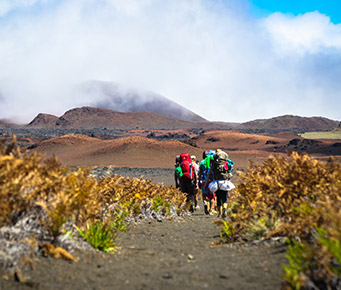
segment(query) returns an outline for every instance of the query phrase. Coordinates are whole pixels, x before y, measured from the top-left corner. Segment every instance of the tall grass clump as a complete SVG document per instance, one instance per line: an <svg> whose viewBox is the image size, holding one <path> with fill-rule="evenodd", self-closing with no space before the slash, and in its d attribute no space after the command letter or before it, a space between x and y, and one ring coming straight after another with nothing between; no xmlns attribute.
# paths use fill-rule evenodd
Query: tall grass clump
<svg viewBox="0 0 341 290"><path fill-rule="evenodd" d="M55 239L63 232L66 223L75 225L82 236L100 250L111 250L114 246L114 240L119 232L127 229L127 218L139 214L142 201L147 199L152 203L157 204L158 210L163 206L170 204L180 209L185 202L185 195L174 187L162 185L156 185L144 180L135 178L131 179L115 175L111 177L97 179L90 176L90 170L82 169L72 171L62 166L55 157L45 160L41 156L35 153L31 154L21 153L16 144L15 136L12 141L3 139L0 143L0 226L15 224L17 214L26 214L41 209L45 214L41 215L41 223Z"/></svg>
<svg viewBox="0 0 341 290"><path fill-rule="evenodd" d="M307 155L299 155L295 152L290 154L288 158L278 157L271 157L262 164L257 165L252 164L245 173L240 173L240 179L236 187L232 204L230 208L227 222L228 226L224 224L223 237L227 240L269 238L275 236L287 237L290 244L287 256L290 264L284 267L286 280L291 287L297 289L304 288L307 283L313 283L318 287L332 288L335 283L341 283L340 275L341 231L341 164L332 158L326 162L320 162ZM295 239L301 241L296 243Z"/></svg>

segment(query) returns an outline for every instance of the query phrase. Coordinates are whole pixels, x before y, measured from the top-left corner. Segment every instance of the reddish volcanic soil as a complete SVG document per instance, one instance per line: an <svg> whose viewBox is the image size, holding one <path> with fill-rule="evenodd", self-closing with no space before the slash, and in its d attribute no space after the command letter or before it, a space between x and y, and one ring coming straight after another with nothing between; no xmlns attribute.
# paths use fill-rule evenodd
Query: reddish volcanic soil
<svg viewBox="0 0 341 290"><path fill-rule="evenodd" d="M144 168L168 168L173 167L174 163L175 157L182 152L189 152L198 156L202 155L202 149L193 147L178 141L159 141L142 137L133 136L112 140L102 140L81 135L66 135L61 137L50 139L41 143L38 147L33 150L48 157L56 155L63 164L71 166L108 166L123 167L121 166Z"/></svg>
<svg viewBox="0 0 341 290"><path fill-rule="evenodd" d="M192 155L196 155L199 160L201 159L203 150L215 149L220 148L229 153L230 157L236 164L235 169L246 168L251 160L255 162L260 162L274 153L267 151L273 145L266 145L267 141L277 142L279 145L288 143L288 138L273 137L251 134L245 134L234 131L210 131L198 136L195 142L198 147L191 146L179 141L173 140L160 141L144 137L132 136L111 140L103 140L82 135L66 135L41 142L37 147L31 150L42 154L47 157L55 155L63 165L87 167L100 166L150 168L173 168L176 155L184 152L188 152ZM173 132L180 133L182 132L178 130ZM182 133L189 133L184 130Z"/></svg>
<svg viewBox="0 0 341 290"><path fill-rule="evenodd" d="M183 142L169 139L162 141L145 137L148 132L136 130L127 132L126 137L110 140L104 140L81 135L70 134L44 141L38 144L35 148L30 150L42 154L46 157L56 156L63 165L71 166L90 167L100 166L123 167L146 168L173 168L175 157L183 152L188 152L201 160L203 151L207 150L220 148L227 152L232 160L235 162L235 170L243 169L248 166L250 161L257 163L261 162L272 155L286 155L288 150L294 150L287 144L298 136L291 133L275 134L271 136L241 133L238 131L232 131L210 130L198 135L191 134L188 130L182 130L154 131L156 136L171 134L186 134L193 138L189 141L197 147L188 145ZM320 143L324 146L329 146L336 141L321 140ZM320 159L325 159L328 154L310 154ZM274 148L282 148L281 151Z"/></svg>

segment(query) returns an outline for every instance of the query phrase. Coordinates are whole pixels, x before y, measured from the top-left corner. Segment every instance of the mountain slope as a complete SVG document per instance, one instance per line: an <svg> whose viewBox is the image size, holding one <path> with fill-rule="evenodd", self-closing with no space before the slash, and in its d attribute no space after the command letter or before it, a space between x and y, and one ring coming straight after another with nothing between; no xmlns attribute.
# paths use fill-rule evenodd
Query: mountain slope
<svg viewBox="0 0 341 290"><path fill-rule="evenodd" d="M53 115L40 113L28 124L31 127L35 127L40 128L38 127L49 128L54 128L58 119L59 118Z"/></svg>
<svg viewBox="0 0 341 290"><path fill-rule="evenodd" d="M93 129L97 128L120 129L126 130L139 128L142 129L181 129L185 128L216 129L220 129L225 130L234 129L249 133L278 132L284 131L291 132L329 131L337 127L340 122L320 117L314 117L310 118L287 115L270 119L258 120L242 123L210 122L189 122L172 119L155 113L145 112L135 112L127 113L115 111L107 109L88 107L70 109L59 118L55 116L46 114L40 114L31 121L28 126L34 128L53 128L76 129Z"/></svg>
<svg viewBox="0 0 341 290"><path fill-rule="evenodd" d="M258 130L267 132L284 131L296 132L319 131L326 131L331 130L337 127L340 122L321 117L302 117L290 115L285 115L283 116L276 117L269 119L261 119L243 123L240 129L251 130Z"/></svg>
<svg viewBox="0 0 341 290"><path fill-rule="evenodd" d="M192 122L202 122L206 121L205 119L182 106L160 95L153 92L140 90L123 86L112 82L96 81L90 81L82 84L80 87L81 92L87 96L92 96L92 99L96 99L88 106L114 110L122 112L145 112L156 113L173 119Z"/></svg>
<svg viewBox="0 0 341 290"><path fill-rule="evenodd" d="M52 128L62 128L67 129L74 128L85 129L104 128L127 129L143 128L146 129L163 129L161 128L171 129L182 128L190 125L192 123L171 119L157 114L145 112L125 113L101 108L83 107L69 110L62 116L58 118L54 116L38 115L29 125L29 127ZM45 119L48 121L44 123Z"/></svg>

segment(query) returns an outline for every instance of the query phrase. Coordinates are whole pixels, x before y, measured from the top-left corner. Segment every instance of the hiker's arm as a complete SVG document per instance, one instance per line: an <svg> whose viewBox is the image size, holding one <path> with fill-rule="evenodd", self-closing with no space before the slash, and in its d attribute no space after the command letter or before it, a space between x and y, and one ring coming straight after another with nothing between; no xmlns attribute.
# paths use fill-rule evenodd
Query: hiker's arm
<svg viewBox="0 0 341 290"><path fill-rule="evenodd" d="M198 188L198 177L196 171L197 170L194 170L195 182L195 187Z"/></svg>
<svg viewBox="0 0 341 290"><path fill-rule="evenodd" d="M211 167L207 175L206 181L204 187L205 188L209 187L208 186L209 181L212 171L212 167Z"/></svg>
<svg viewBox="0 0 341 290"><path fill-rule="evenodd" d="M201 181L201 177L202 171L200 167L199 166L198 176L198 178L197 176L199 183Z"/></svg>
<svg viewBox="0 0 341 290"><path fill-rule="evenodd" d="M179 182L178 178L174 172L175 185L177 189L179 186Z"/></svg>

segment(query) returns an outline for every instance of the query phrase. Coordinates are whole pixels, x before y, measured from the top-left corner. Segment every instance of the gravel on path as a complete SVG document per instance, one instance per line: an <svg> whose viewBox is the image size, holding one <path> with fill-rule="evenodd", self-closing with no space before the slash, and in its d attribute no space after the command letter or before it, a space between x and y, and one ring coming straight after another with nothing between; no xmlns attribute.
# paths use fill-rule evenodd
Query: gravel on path
<svg viewBox="0 0 341 290"><path fill-rule="evenodd" d="M226 244L212 246L219 238L219 228L211 223L217 218L213 216L206 216L201 208L191 216L182 220L144 221L133 224L128 231L121 234L117 241L119 249L115 255L92 251L76 253L79 262L68 262L60 259L37 257L33 258L33 271L26 266L22 270L21 282L16 282L14 278L8 280L0 279L0 289L137 289L272 289L280 289L284 280L281 276L283 272L281 264L286 263L285 253L286 247L282 242L273 240L269 241Z"/></svg>

